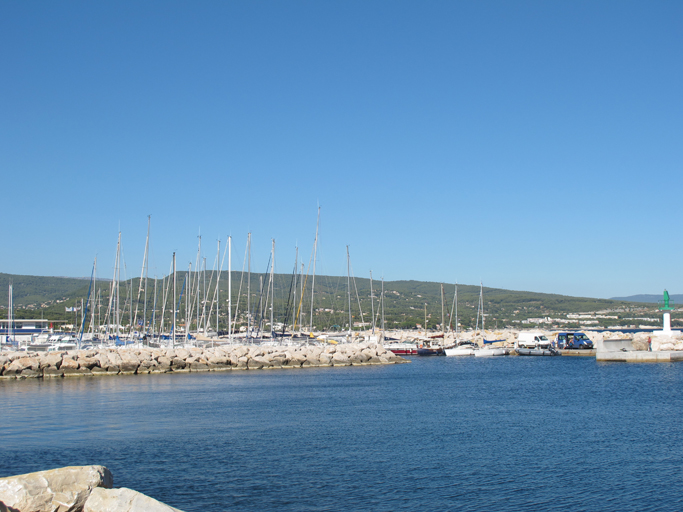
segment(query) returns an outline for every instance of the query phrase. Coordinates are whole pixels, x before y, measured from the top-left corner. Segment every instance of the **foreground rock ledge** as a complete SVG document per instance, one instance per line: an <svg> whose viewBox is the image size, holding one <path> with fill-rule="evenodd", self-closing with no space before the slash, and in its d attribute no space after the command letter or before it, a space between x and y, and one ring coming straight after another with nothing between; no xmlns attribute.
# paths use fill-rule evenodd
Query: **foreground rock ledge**
<svg viewBox="0 0 683 512"><path fill-rule="evenodd" d="M4 478L0 478L0 501L9 511L30 512L65 512L80 511L84 509L85 504L93 489L100 487L111 488L113 484L113 477L107 468L103 466L83 466L81 467L68 467Z"/></svg>
<svg viewBox="0 0 683 512"><path fill-rule="evenodd" d="M123 348L119 349L111 348L89 350L41 353L25 352L8 352L0 354L0 378L9 379L99 376L126 374L244 370L385 364L410 362L394 354L378 343L319 346L275 346L225 345L213 348Z"/></svg>
<svg viewBox="0 0 683 512"><path fill-rule="evenodd" d="M0 479L0 512L182 512L176 509L138 492L127 488L113 489L113 479L109 470L103 466L82 466L80 467L68 467L9 477Z"/></svg>

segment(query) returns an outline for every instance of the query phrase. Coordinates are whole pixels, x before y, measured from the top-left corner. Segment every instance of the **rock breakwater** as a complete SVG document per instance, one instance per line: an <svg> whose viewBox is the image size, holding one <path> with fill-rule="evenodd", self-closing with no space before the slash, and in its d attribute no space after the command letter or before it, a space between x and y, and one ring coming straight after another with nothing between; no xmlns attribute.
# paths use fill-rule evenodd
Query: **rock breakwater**
<svg viewBox="0 0 683 512"><path fill-rule="evenodd" d="M226 345L209 348L106 348L87 350L43 353L21 352L5 352L0 354L0 379L49 378L122 375L161 373L176 373L241 370L252 370L338 366L394 364L408 361L385 349L381 344L348 344L321 346L288 346Z"/></svg>

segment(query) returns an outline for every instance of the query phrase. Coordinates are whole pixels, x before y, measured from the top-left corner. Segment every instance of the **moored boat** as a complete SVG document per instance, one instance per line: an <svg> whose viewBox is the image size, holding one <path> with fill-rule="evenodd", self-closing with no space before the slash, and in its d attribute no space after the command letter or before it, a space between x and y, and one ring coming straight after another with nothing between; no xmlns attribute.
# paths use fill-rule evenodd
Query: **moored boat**
<svg viewBox="0 0 683 512"><path fill-rule="evenodd" d="M383 346L388 350L397 355L417 355L418 351L418 346L414 343L408 343L397 342L393 343L387 344Z"/></svg>
<svg viewBox="0 0 683 512"><path fill-rule="evenodd" d="M476 354L474 353L479 351L479 347L474 343L470 341L460 341L454 347L446 348L444 352L446 356L471 356Z"/></svg>
<svg viewBox="0 0 683 512"><path fill-rule="evenodd" d="M508 355L509 351L504 348L500 347L485 347L487 348L482 348L473 352L476 357L484 357L501 356Z"/></svg>
<svg viewBox="0 0 683 512"><path fill-rule="evenodd" d="M557 350L553 348L545 349L537 349L517 348L516 353L521 356L561 356L561 353Z"/></svg>
<svg viewBox="0 0 683 512"><path fill-rule="evenodd" d="M417 355L422 356L440 356L445 355L444 348L441 346L421 346L417 348Z"/></svg>

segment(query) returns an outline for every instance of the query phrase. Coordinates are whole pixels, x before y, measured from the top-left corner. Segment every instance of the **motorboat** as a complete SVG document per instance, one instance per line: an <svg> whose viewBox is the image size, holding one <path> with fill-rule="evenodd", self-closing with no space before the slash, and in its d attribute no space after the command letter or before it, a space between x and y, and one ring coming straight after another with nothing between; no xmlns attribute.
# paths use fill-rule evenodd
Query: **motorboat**
<svg viewBox="0 0 683 512"><path fill-rule="evenodd" d="M471 356L480 350L478 346L472 342L462 341L458 343L453 347L447 348L444 350L446 356Z"/></svg>
<svg viewBox="0 0 683 512"><path fill-rule="evenodd" d="M509 354L509 350L502 347L485 347L474 351L474 355L477 357L482 357L503 356Z"/></svg>
<svg viewBox="0 0 683 512"><path fill-rule="evenodd" d="M521 356L561 356L561 353L557 350L551 347L547 349L539 349L517 348L516 353Z"/></svg>
<svg viewBox="0 0 683 512"><path fill-rule="evenodd" d="M399 342L394 342L389 344L385 344L384 347L386 349L397 355L417 355L418 351L417 343Z"/></svg>

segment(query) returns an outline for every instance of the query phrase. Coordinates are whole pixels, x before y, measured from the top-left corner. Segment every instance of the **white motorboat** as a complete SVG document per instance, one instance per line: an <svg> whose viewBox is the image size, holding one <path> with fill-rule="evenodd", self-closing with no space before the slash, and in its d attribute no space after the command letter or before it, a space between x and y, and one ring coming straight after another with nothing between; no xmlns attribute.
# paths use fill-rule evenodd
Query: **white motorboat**
<svg viewBox="0 0 683 512"><path fill-rule="evenodd" d="M509 354L509 351L501 347L486 347L475 351L474 355L477 357L482 357L503 356Z"/></svg>
<svg viewBox="0 0 683 512"><path fill-rule="evenodd" d="M476 344L469 342L461 342L454 347L448 348L444 350L446 356L471 356L480 350Z"/></svg>

